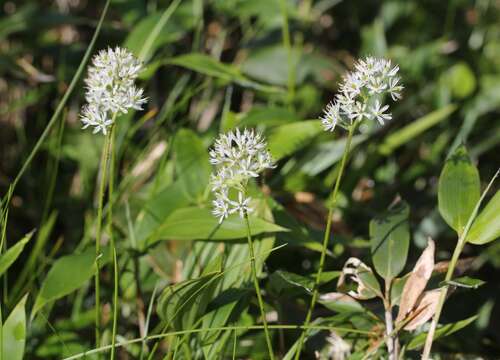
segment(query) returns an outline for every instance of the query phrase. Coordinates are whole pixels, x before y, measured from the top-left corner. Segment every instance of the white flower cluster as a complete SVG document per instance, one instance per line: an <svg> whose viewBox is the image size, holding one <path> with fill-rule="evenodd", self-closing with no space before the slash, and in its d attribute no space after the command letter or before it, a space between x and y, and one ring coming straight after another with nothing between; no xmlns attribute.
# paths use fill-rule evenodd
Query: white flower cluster
<svg viewBox="0 0 500 360"><path fill-rule="evenodd" d="M215 198L212 203L214 207L212 213L222 222L229 214L238 213L242 217L248 212L252 211L250 204L251 198L246 195L246 187L250 178L257 178L259 173L265 169L276 167L270 154L266 148L267 145L262 135L251 130L246 129L241 132L238 128L236 130L219 136L209 153L210 157L210 163L216 167L215 171L211 176L211 185ZM236 200L230 199L230 190L236 191L238 195Z"/></svg>
<svg viewBox="0 0 500 360"><path fill-rule="evenodd" d="M142 110L142 105L148 100L143 97L143 89L136 87L134 83L142 68L141 62L137 59L128 50L118 47L114 49L110 48L105 50L101 50L93 59L88 71L88 75L85 80L86 86L86 92L85 96L87 103L82 109L81 119L84 129L90 126L94 127L93 134L102 131L103 135L107 133L107 129L113 122L113 115L122 114L127 113L128 109L132 108L138 110Z"/></svg>
<svg viewBox="0 0 500 360"><path fill-rule="evenodd" d="M336 95L335 99L327 105L321 118L322 124L326 131L333 131L337 124L342 124L348 126L354 122L365 118L371 120L376 119L382 126L386 120L392 120L392 114L388 112L389 106L381 103L384 94L389 94L394 102L401 99L401 92L404 88L400 83L400 79L397 75L400 66L392 66L390 60L368 57L356 63L354 71L347 74L344 78L340 86L340 93Z"/></svg>

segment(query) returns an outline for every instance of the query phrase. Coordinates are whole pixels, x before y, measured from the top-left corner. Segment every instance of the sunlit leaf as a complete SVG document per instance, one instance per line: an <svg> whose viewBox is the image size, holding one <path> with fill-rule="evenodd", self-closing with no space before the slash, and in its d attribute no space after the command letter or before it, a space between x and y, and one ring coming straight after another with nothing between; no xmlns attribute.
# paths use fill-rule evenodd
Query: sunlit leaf
<svg viewBox="0 0 500 360"><path fill-rule="evenodd" d="M11 266L21 253L26 245L29 241L34 233L34 230L26 235L14 245L12 246L5 252L0 256L0 276Z"/></svg>
<svg viewBox="0 0 500 360"><path fill-rule="evenodd" d="M479 245L488 243L500 237L500 191L498 191L479 214L472 224L472 226L467 234L466 239L468 242Z"/></svg>
<svg viewBox="0 0 500 360"><path fill-rule="evenodd" d="M26 316L25 307L27 295L22 298L22 299L15 307L3 325L2 330L2 348L3 354L0 354L2 359L17 360L22 360L23 358L26 340Z"/></svg>

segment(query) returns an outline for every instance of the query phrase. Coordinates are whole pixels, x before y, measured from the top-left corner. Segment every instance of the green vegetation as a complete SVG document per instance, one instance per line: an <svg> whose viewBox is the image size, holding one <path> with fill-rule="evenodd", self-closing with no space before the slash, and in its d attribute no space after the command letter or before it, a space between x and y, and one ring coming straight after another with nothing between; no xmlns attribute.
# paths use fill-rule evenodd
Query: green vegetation
<svg viewBox="0 0 500 360"><path fill-rule="evenodd" d="M491 0L445 1L391 0L380 2L324 0L5 0L0 9L0 360L43 359L431 359L500 358L499 308L500 242L499 150L500 146L500 3Z"/></svg>

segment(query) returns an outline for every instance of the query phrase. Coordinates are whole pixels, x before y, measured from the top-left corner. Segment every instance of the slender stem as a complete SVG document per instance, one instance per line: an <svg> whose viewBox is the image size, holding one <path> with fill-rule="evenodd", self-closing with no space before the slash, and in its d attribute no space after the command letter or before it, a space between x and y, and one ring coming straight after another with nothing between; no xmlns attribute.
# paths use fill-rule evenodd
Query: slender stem
<svg viewBox="0 0 500 360"><path fill-rule="evenodd" d="M199 328L162 333L145 337L141 337L121 342L116 344L116 347L123 347L128 345L150 340L161 339L169 336L173 336L208 332L227 331L240 331L261 330L265 327L262 325L252 325L248 326L228 326L204 328ZM288 330L307 329L327 330L331 331L355 333L370 336L376 335L374 331L359 330L351 328L346 328L322 325L313 325L306 327L302 325L269 325L269 329L284 329ZM108 345L70 356L62 360L72 360L82 358L92 354L96 354L111 349L111 345Z"/></svg>
<svg viewBox="0 0 500 360"><path fill-rule="evenodd" d="M49 122L24 163L20 170L11 184L13 191L20 179L24 174L34 157L49 134L51 129L62 111L66 103L78 82L93 49L96 41L99 34L111 0L107 0L102 11L101 16L97 25L96 29L79 66L68 87L66 92L63 96ZM8 204L6 196L0 202L0 204L4 203Z"/></svg>
<svg viewBox="0 0 500 360"><path fill-rule="evenodd" d="M112 126L110 133L110 157L109 170L108 193L109 205L108 203L107 219L108 235L110 239L111 253L111 261L113 268L114 280L113 303L113 311L112 334L112 347L110 356L110 360L114 360L115 356L116 333L117 329L118 307L118 269L116 248L113 233L113 213L112 209L113 201L114 178L115 174L115 133L116 126ZM113 117L113 122L116 120L116 113Z"/></svg>
<svg viewBox="0 0 500 360"><path fill-rule="evenodd" d="M466 242L467 235L478 212L481 204L484 198L500 173L500 168L493 176L485 189L471 214L463 231L459 236L456 246L445 277L445 282L450 281L454 273L454 270L459 259L461 253L467 241ZM448 286L444 286L441 290L436 311L434 316L428 333L426 339L422 356L422 360L427 360L429 359L434 336L447 293L448 289Z"/></svg>
<svg viewBox="0 0 500 360"><path fill-rule="evenodd" d="M257 273L256 269L254 252L249 220L247 212L245 212L244 216L247 229L247 234L248 246L250 254L250 258L252 275L255 289L261 313L268 350L270 359L273 360L274 356L271 339L269 333L267 321L262 299L259 283L257 277Z"/></svg>
<svg viewBox="0 0 500 360"><path fill-rule="evenodd" d="M331 200L329 208L327 222L323 241L319 267L315 280L312 297L304 323L305 328L309 325L311 320L313 310L315 306L319 293L319 285L323 271L327 248L330 238L333 213L336 203L337 195L341 180L345 167L350 150L351 145L354 132L357 126L357 122L354 122L349 128L349 130L346 145L341 161L340 166L331 197ZM299 360L304 343L306 331L303 331L299 340L299 344L295 356L295 360Z"/></svg>
<svg viewBox="0 0 500 360"><path fill-rule="evenodd" d="M391 302L390 301L391 281L386 281L386 285L384 303L385 314L386 334L386 339L387 349L389 356L389 360L397 360L398 357L397 352L397 345L396 336L394 333L394 329Z"/></svg>
<svg viewBox="0 0 500 360"><path fill-rule="evenodd" d="M101 251L100 246L102 234L102 226L103 216L102 216L104 201L104 195L105 191L109 156L112 130L106 135L101 157L100 172L100 180L98 198L98 203L96 224L95 245L96 266L95 281L95 329L96 347L100 346L100 280L99 276L100 268L99 264L100 252Z"/></svg>

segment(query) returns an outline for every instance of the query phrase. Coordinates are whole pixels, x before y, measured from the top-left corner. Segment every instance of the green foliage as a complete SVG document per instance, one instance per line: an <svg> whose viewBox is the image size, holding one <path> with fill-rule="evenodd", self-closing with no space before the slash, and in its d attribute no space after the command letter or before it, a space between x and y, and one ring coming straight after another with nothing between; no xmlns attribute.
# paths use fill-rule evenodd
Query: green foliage
<svg viewBox="0 0 500 360"><path fill-rule="evenodd" d="M399 274L405 266L408 252L410 235L408 222L409 208L405 202L400 201L391 206L388 211L370 222L371 253L374 265L379 275L383 277L386 281L389 281Z"/></svg>
<svg viewBox="0 0 500 360"><path fill-rule="evenodd" d="M67 295L81 287L84 284L93 276L95 272L96 258L94 249L88 249L80 254L68 255L60 258L56 260L47 274L35 301L31 316L34 317L37 312L48 303ZM101 263L105 262L108 256L102 256Z"/></svg>
<svg viewBox="0 0 500 360"><path fill-rule="evenodd" d="M25 307L27 298L27 294L15 307L2 326L2 347L1 351L4 353L0 355L3 359L20 360L24 359L24 353L26 341L26 312Z"/></svg>
<svg viewBox="0 0 500 360"><path fill-rule="evenodd" d="M439 211L444 219L457 233L461 234L480 197L480 183L478 170L472 163L465 147L461 145L446 162L441 173L439 180L438 198L439 206Z"/></svg>
<svg viewBox="0 0 500 360"><path fill-rule="evenodd" d="M12 265L21 253L26 245L29 241L33 234L33 230L6 251L0 257L0 276Z"/></svg>
<svg viewBox="0 0 500 360"><path fill-rule="evenodd" d="M472 225L472 226L468 233L466 238L468 242L479 245L485 244L494 240L500 237L500 222L497 215L500 214L500 191L498 191L479 214Z"/></svg>
<svg viewBox="0 0 500 360"><path fill-rule="evenodd" d="M278 165L249 182L248 189L255 211L250 214L250 233L253 238L257 273L276 354L290 360L297 356L299 332L314 290L332 189L346 145L347 131L339 124L332 133L324 132L319 119L325 106L338 93L340 81L358 58L368 54L389 59L400 67L403 98L396 102L387 97L393 118L382 126L376 121L363 121L356 131L339 188L317 301L300 358L328 358L344 344L351 358L387 358L386 307L395 315L422 248L430 237L436 241L436 254L428 257L428 266L435 269L430 279L421 279L418 296L405 318L420 325L412 331L393 319L403 358L418 358L430 323L417 318L436 305L420 307L422 299L439 286L459 289L447 295L435 337L434 358L459 354L499 358L495 313L498 298L494 280L500 273L500 195L496 178L482 205L478 203L483 182L498 170L500 87L499 49L500 11L495 1L422 2L418 0L373 2L286 0L113 0L102 22L98 21L107 2L36 1L28 0L2 2L0 15L0 235L4 248L0 250L1 302L3 359L89 357L112 358L109 350L99 349L94 337L95 251L89 247L96 239L97 188L102 175L99 167L104 138L82 129L79 118L89 57L105 47L126 46L145 63L139 82L148 101L143 110L133 110L117 119L112 195L104 195L101 267L101 346L111 343L114 285L113 267L108 266L110 234L116 245L118 264L118 321L116 358L151 359L264 359L268 357L259 306L252 280L245 222L235 213L220 225L211 212L209 148L219 133L246 127L262 132ZM443 281L459 236L463 234L465 246L455 256L461 276ZM398 193L406 200L380 213ZM456 322L465 307L472 317ZM471 214L472 227L464 233ZM178 329L182 334L164 335ZM350 259L352 267L341 269Z"/></svg>

